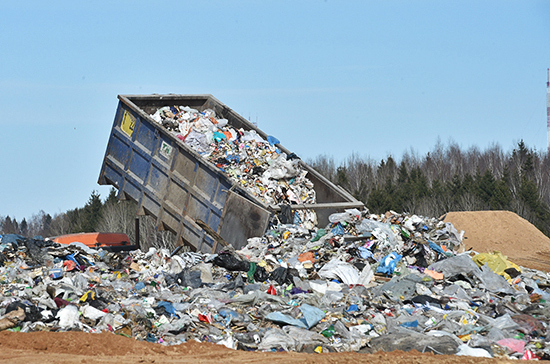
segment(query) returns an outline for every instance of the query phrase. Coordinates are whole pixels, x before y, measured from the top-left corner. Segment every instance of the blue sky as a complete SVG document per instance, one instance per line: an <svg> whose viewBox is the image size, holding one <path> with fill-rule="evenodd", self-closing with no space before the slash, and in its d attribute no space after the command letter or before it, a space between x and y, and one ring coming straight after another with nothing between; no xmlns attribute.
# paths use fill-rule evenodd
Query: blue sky
<svg viewBox="0 0 550 364"><path fill-rule="evenodd" d="M379 160L390 154L397 158L411 148L422 155L434 148L438 138L445 144L451 139L463 148L474 146L484 149L497 142L507 152L522 138L531 149L546 150L546 70L550 65L550 2L546 1L232 1L30 1L2 2L0 6L0 154L0 214L22 219L43 210L53 215L85 204L93 189L105 196L109 189L96 184L120 94L150 94L155 93L210 94L282 141L283 145L306 160L325 153L340 162L353 153Z"/></svg>

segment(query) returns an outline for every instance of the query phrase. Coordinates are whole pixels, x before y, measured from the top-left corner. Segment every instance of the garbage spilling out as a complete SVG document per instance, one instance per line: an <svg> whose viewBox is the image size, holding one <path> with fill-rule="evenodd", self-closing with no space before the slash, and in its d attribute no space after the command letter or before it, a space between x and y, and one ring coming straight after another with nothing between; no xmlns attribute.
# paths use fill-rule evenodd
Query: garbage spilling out
<svg viewBox="0 0 550 364"><path fill-rule="evenodd" d="M383 215L372 215L365 211L351 209L330 215L328 226L308 229L301 224L274 222L263 236L251 238L239 251L228 246L216 254L170 251L152 248L148 251L110 252L76 243L62 245L37 237L31 239L12 234L2 236L0 242L0 329L25 332L81 330L87 332L109 332L145 341L173 345L192 340L216 343L230 348L251 351L293 351L318 353L350 351L368 353L399 350L498 358L549 359L548 321L550 317L550 276L545 272L518 266L501 253L479 253L464 250L463 235L450 224L433 218L389 212Z"/></svg>
<svg viewBox="0 0 550 364"><path fill-rule="evenodd" d="M327 225L329 215L344 209L364 209L364 204L342 188L334 184L283 146L275 137L268 135L211 95L168 95L118 95L119 101L98 181L99 185L110 185L117 189L119 197L135 201L139 211L156 218L157 228L174 232L176 240L198 252L207 253L217 252L225 243L239 249L251 238L263 235L275 214L278 224L298 225L308 230Z"/></svg>
<svg viewBox="0 0 550 364"><path fill-rule="evenodd" d="M267 204L276 205L283 203L303 204L308 203L315 203L315 193L312 182L306 178L307 171L300 167L297 156L293 154L287 155L278 149L279 140L269 135L265 141L255 130L236 129L228 125L228 119L218 118L213 110L209 109L201 111L185 106L165 106L157 110L151 117L172 133L180 140L214 164L253 195L259 198Z"/></svg>

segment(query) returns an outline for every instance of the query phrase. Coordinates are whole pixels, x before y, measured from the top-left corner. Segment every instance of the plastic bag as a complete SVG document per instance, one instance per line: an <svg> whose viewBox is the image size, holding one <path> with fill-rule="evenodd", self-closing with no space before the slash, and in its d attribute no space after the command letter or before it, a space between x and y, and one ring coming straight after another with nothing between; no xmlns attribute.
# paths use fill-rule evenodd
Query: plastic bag
<svg viewBox="0 0 550 364"><path fill-rule="evenodd" d="M279 285L283 285L287 281L288 273L288 269L284 267L278 267L269 274L269 279L272 280L276 281ZM289 283L291 283L290 279L288 279Z"/></svg>
<svg viewBox="0 0 550 364"><path fill-rule="evenodd" d="M297 319L277 311L269 313L265 318L271 321L288 324L306 329L309 329L314 326L325 317L325 312L316 307L304 304L299 308L302 313L303 317L301 319Z"/></svg>
<svg viewBox="0 0 550 364"><path fill-rule="evenodd" d="M513 352L523 353L525 349L525 342L522 340L515 339L511 338L507 338L497 341L496 343L501 346L509 349Z"/></svg>
<svg viewBox="0 0 550 364"><path fill-rule="evenodd" d="M77 307L73 305L68 305L57 312L56 316L59 320L59 326L64 329L68 329L76 327L80 324L79 319L79 312Z"/></svg>
<svg viewBox="0 0 550 364"><path fill-rule="evenodd" d="M292 178L298 176L300 172L300 169L298 160L287 160L284 155L280 155L278 158L269 162L270 164L268 168L261 176L268 179L279 180L285 178ZM295 201L296 203L300 203L302 201ZM292 190L288 190L287 193L290 191Z"/></svg>
<svg viewBox="0 0 550 364"><path fill-rule="evenodd" d="M356 225L356 229L360 232L365 233L370 233L380 240L389 243L391 247L395 247L398 242L395 234L392 230L389 225L381 222L366 218L361 221L360 225Z"/></svg>
<svg viewBox="0 0 550 364"><path fill-rule="evenodd" d="M267 140L270 145L273 146L281 143L280 142L276 137L271 136L267 136Z"/></svg>
<svg viewBox="0 0 550 364"><path fill-rule="evenodd" d="M262 340L258 346L258 349L263 350L268 350L281 348L287 351L296 349L296 342L293 337L285 333L282 329L277 328L273 328L267 331Z"/></svg>
<svg viewBox="0 0 550 364"><path fill-rule="evenodd" d="M302 351L304 347L309 346L315 346L328 344L330 342L326 338L318 333L314 332L304 329L292 326L287 326L282 329L286 333L295 340L296 344L296 351Z"/></svg>
<svg viewBox="0 0 550 364"><path fill-rule="evenodd" d="M361 213L359 210L355 209L347 209L342 213L335 213L330 215L328 220L332 223L344 222L349 223L354 223L354 224L359 221L361 217Z"/></svg>
<svg viewBox="0 0 550 364"><path fill-rule="evenodd" d="M184 270L176 276L176 281L180 286L185 287L199 288L202 284L201 275L201 271Z"/></svg>
<svg viewBox="0 0 550 364"><path fill-rule="evenodd" d="M81 308L82 315L84 316L84 317L92 320L96 320L101 318L106 315L106 313L100 310L99 310L92 306L88 305L87 305Z"/></svg>
<svg viewBox="0 0 550 364"><path fill-rule="evenodd" d="M166 313L170 314L170 316L174 317L178 317L177 313L174 307L171 302L161 301L157 303L157 307L163 307Z"/></svg>
<svg viewBox="0 0 550 364"><path fill-rule="evenodd" d="M479 268L467 253L441 260L430 265L428 268L435 271L443 273L446 278L452 277L459 274L469 275L472 274L479 277L480 272Z"/></svg>
<svg viewBox="0 0 550 364"><path fill-rule="evenodd" d="M458 350L456 354L458 356L468 356L479 357L492 358L491 354L484 349L480 348L473 348L467 345L468 344L463 344L458 347Z"/></svg>
<svg viewBox="0 0 550 364"><path fill-rule="evenodd" d="M511 279L511 276L507 272L508 269L512 269L519 273L521 272L521 268L515 264L511 262L504 256L499 252L492 253L482 253L478 254L471 259L480 267L487 264L490 269L497 274L503 276L506 280Z"/></svg>
<svg viewBox="0 0 550 364"><path fill-rule="evenodd" d="M235 322L242 323L249 321L250 320L245 320L245 316L244 316L236 311L228 308L223 308L218 310L219 315L226 319L226 326L228 326L231 322Z"/></svg>
<svg viewBox="0 0 550 364"><path fill-rule="evenodd" d="M370 264L367 262L365 262L365 265L358 279L357 284L365 286L374 280L374 273L372 269Z"/></svg>
<svg viewBox="0 0 550 364"><path fill-rule="evenodd" d="M349 263L343 262L336 258L333 258L330 262L324 265L318 272L319 277L326 279L333 279L337 278L342 280L345 284L352 285L357 284L359 280L359 274L356 268Z"/></svg>
<svg viewBox="0 0 550 364"><path fill-rule="evenodd" d="M250 268L250 264L248 261L244 261L232 254L227 252L220 252L217 256L213 258L212 262L218 266L222 267L230 271L240 271L247 272Z"/></svg>
<svg viewBox="0 0 550 364"><path fill-rule="evenodd" d="M394 252L392 252L381 260L380 264L377 269L376 273L382 273L390 275L393 274L394 271L398 262L401 260L402 256Z"/></svg>
<svg viewBox="0 0 550 364"><path fill-rule="evenodd" d="M505 278L495 273L491 270L487 264L481 267L481 271L478 278L479 278L487 290L494 292L499 292L513 295L517 293L510 285Z"/></svg>

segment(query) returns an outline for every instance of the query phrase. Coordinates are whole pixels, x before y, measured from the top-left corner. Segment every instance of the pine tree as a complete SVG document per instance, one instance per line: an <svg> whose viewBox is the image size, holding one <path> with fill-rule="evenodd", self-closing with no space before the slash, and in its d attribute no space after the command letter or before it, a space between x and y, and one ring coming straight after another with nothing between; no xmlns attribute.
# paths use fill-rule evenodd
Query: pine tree
<svg viewBox="0 0 550 364"><path fill-rule="evenodd" d="M337 184L346 189L349 188L349 180L347 175L347 171L345 167L343 166L341 166L337 168Z"/></svg>
<svg viewBox="0 0 550 364"><path fill-rule="evenodd" d="M476 188L475 194L485 203L489 206L493 198L493 194L495 189L495 180L493 174L488 168L483 175L477 175Z"/></svg>
<svg viewBox="0 0 550 364"><path fill-rule="evenodd" d="M25 218L22 219L19 229L20 229L20 234L26 237L28 233L28 226L27 222Z"/></svg>
<svg viewBox="0 0 550 364"><path fill-rule="evenodd" d="M41 211L42 215L41 222L41 228L40 235L44 237L48 237L52 235L52 230L51 226L52 222L52 216L49 214L44 213L44 211Z"/></svg>
<svg viewBox="0 0 550 364"><path fill-rule="evenodd" d="M90 197L83 209L83 232L92 232L96 231L99 222L101 217L102 209L103 205L101 201L99 193L93 190Z"/></svg>
<svg viewBox="0 0 550 364"><path fill-rule="evenodd" d="M112 187L109 192L109 194L105 200L103 205L114 204L118 203L117 192L117 190L113 187Z"/></svg>
<svg viewBox="0 0 550 364"><path fill-rule="evenodd" d="M18 233L17 224L16 220L14 217L13 221L8 214L4 220L4 222L2 226L2 230L4 234L14 234Z"/></svg>
<svg viewBox="0 0 550 364"><path fill-rule="evenodd" d="M490 201L491 209L496 210L509 210L511 203L511 193L509 188L503 178L495 182L494 193L493 191L492 197Z"/></svg>

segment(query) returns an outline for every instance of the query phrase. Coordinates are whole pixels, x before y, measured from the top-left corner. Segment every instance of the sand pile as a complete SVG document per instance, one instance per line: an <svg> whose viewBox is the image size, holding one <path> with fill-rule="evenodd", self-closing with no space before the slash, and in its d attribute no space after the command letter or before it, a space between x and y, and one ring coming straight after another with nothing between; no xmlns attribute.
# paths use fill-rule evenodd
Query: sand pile
<svg viewBox="0 0 550 364"><path fill-rule="evenodd" d="M547 271L550 271L550 239L529 222L516 214L508 211L466 211L464 212L450 212L445 216L444 221L450 222L459 230L465 230L464 245L466 249L472 249L480 253L498 251L507 256L509 260L521 266Z"/></svg>

